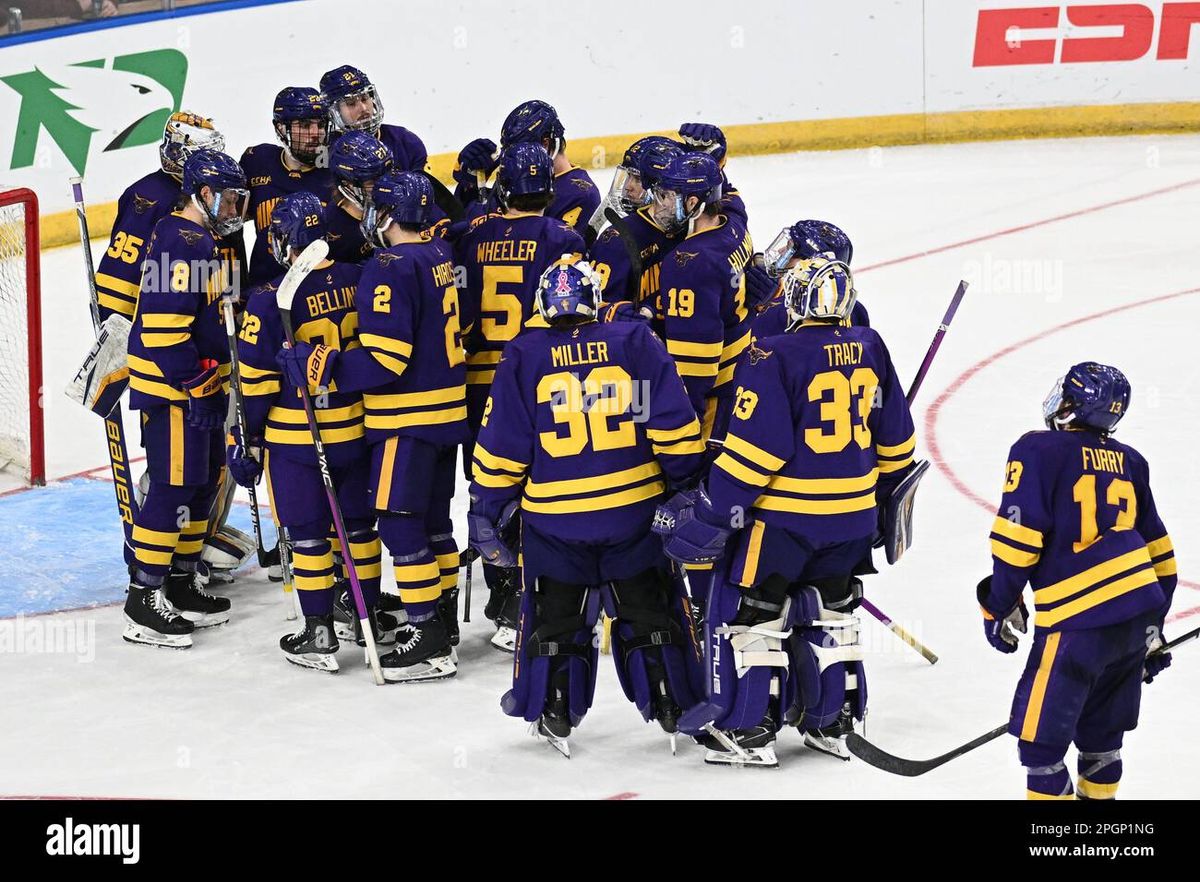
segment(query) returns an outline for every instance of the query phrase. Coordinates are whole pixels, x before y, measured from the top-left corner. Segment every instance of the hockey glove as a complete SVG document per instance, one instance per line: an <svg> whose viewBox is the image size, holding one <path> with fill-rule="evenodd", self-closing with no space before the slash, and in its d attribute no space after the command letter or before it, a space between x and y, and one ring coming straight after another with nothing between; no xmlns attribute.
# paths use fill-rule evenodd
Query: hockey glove
<svg viewBox="0 0 1200 882"><path fill-rule="evenodd" d="M191 379L182 383L183 390L189 394L189 407L188 420L190 425L197 429L211 431L223 428L228 408L221 378L216 360L205 359L200 362L201 372Z"/></svg>
<svg viewBox="0 0 1200 882"><path fill-rule="evenodd" d="M600 304L599 319L602 323L613 322L634 321L648 323L652 320L652 314L648 309L639 308L629 301L615 301L617 302Z"/></svg>
<svg viewBox="0 0 1200 882"><path fill-rule="evenodd" d="M725 159L727 146L725 136L722 130L715 125L700 123L685 123L679 127L679 133L684 143L697 152L704 152L712 156L719 164L723 165Z"/></svg>
<svg viewBox="0 0 1200 882"><path fill-rule="evenodd" d="M760 311L770 303L777 289L777 282L768 275L762 263L761 254L756 254L753 259L747 266L744 274L746 295L746 304L751 308Z"/></svg>
<svg viewBox="0 0 1200 882"><path fill-rule="evenodd" d="M469 546L476 550L485 563L502 568L517 567L517 552L505 539L506 529L514 517L518 509L519 502L515 500L506 505L496 521L474 511L468 511Z"/></svg>
<svg viewBox="0 0 1200 882"><path fill-rule="evenodd" d="M1149 683L1172 663L1172 653L1161 651L1164 644L1161 638L1156 636L1149 645L1144 663L1143 678L1143 683Z"/></svg>
<svg viewBox="0 0 1200 882"><path fill-rule="evenodd" d="M728 523L713 510L709 497L702 486L693 491L678 493L656 509L651 530L663 538L664 552L671 559L684 564L698 564L716 562L723 554L725 545L733 530L729 528Z"/></svg>
<svg viewBox="0 0 1200 882"><path fill-rule="evenodd" d="M989 643L1000 652L1007 653L1015 652L1018 646L1018 640L1015 632L1026 633L1028 613L1022 599L1010 612L1003 616L992 613L985 605L990 592L992 577L988 576L977 585L977 596L984 619L985 636Z"/></svg>
<svg viewBox="0 0 1200 882"><path fill-rule="evenodd" d="M227 439L227 448L226 452L229 471L237 484L244 487L251 487L258 483L263 470L260 460L261 452L261 440L257 445L250 446L243 443L240 428L234 425Z"/></svg>
<svg viewBox="0 0 1200 882"><path fill-rule="evenodd" d="M478 182L477 173L482 173L484 177L489 177L499 165L497 144L486 138L477 138L466 145L459 154L452 174L456 183L470 189L476 188Z"/></svg>
<svg viewBox="0 0 1200 882"><path fill-rule="evenodd" d="M310 343L297 341L291 348L282 348L276 356L276 361L290 384L298 388L305 387L313 395L327 390L332 380L334 368L340 351L321 344L314 346Z"/></svg>

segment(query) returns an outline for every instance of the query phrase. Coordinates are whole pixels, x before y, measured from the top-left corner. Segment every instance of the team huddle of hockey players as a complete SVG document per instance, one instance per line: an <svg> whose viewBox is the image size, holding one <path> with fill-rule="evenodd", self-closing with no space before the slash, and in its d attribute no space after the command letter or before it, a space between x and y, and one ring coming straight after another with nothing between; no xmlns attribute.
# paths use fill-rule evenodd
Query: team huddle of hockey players
<svg viewBox="0 0 1200 882"><path fill-rule="evenodd" d="M385 121L381 95L363 72L347 65L277 95L272 116L279 143L255 145L233 160L212 120L185 112L170 117L160 151L162 168L127 188L96 278L101 313L127 317L130 405L139 412L149 475L125 552L132 577L125 612L128 642L186 648L197 630L229 621L231 600L211 593L225 579L218 562L245 558L244 536L223 526L234 484L265 487L304 620L279 642L284 658L303 667L336 672L341 643L375 644L384 680L411 683L454 677L458 666L460 576L480 559L497 646L515 655L503 712L524 719L562 754L591 706L603 645L643 719L696 740L712 764L777 766L774 741L793 728L811 748L846 758L844 739L867 712L867 685L857 617L876 548L897 560L906 548L921 465L904 386L854 287L851 239L828 220L797 220L756 252L742 199L724 173L726 138L716 125L684 123L675 138L648 136L628 145L607 195L567 158L564 124L546 101L525 101L506 116L497 141L479 137L459 153L452 192L427 171L427 151L416 133ZM1122 735L1136 724L1142 683L1171 662L1158 640L1176 580L1172 545L1153 503L1145 459L1111 435L1130 403L1130 385L1117 368L1083 361L1056 382L1043 408L1047 430L1027 433L1011 449L992 537L993 571L976 589L988 642L1011 653L1028 624L1023 588L1034 590L1032 650L1010 716L1032 797L1071 798L1076 792L1063 758L1075 743L1079 797L1113 797L1120 777ZM451 507L460 470L469 482L468 549L457 546ZM249 220L256 233L247 257L241 226ZM393 577L382 578L385 546Z"/></svg>

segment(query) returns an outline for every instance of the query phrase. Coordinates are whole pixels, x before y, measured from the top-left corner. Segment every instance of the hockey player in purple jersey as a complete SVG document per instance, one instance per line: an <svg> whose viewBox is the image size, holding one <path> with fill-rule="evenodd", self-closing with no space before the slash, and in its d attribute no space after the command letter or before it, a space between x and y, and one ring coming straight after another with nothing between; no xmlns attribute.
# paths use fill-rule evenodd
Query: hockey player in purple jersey
<svg viewBox="0 0 1200 882"><path fill-rule="evenodd" d="M427 149L421 139L413 132L401 126L384 123L384 107L376 87L363 71L348 65L344 65L327 72L320 79L320 90L328 104L335 140L347 132L363 132L384 143L392 153L396 170L423 172L428 161Z"/></svg>
<svg viewBox="0 0 1200 882"><path fill-rule="evenodd" d="M791 332L760 341L739 365L734 376L734 406L724 444L703 487L660 508L655 529L664 535L667 554L684 563L719 561L707 609L706 660L711 687L707 702L681 719L681 729L704 739L710 763L775 766L775 734L785 723L802 729L810 746L843 756L841 738L866 711L867 689L854 611L861 601L861 582L854 575L869 554L878 526L877 500L887 498L890 486L911 467L915 442L913 423L886 346L873 329L841 325L852 309L855 295L848 267L836 261L815 272L794 273L784 296L793 319Z"/></svg>
<svg viewBox="0 0 1200 882"><path fill-rule="evenodd" d="M1027 794L1030 799L1071 799L1074 791L1064 758L1072 742L1078 750L1076 791L1079 798L1112 799L1122 776L1121 748L1124 734L1137 726L1143 678L1148 682L1172 661L1169 653L1161 653L1163 624L1178 579L1172 541L1156 509L1144 456L1111 436L1130 404L1130 385L1119 369L1084 361L1055 382L1042 408L1047 430L1023 435L1009 451L1001 502L991 532L993 572L976 587L988 642L1003 653L1016 652L1016 631L1026 632L1029 617L1022 596L1028 582L1035 605L1033 645L1013 701L1008 731L1018 738L1020 761L1027 769Z"/></svg>
<svg viewBox="0 0 1200 882"><path fill-rule="evenodd" d="M228 282L216 239L236 232L242 224L248 196L241 167L224 153L200 149L186 159L177 210L160 221L147 245L137 311L129 337L130 407L142 411L142 440L151 481L132 528L132 580L125 605L126 641L178 648L191 647L193 627L227 622L231 603L203 591L200 558L216 487L215 474L224 465L224 435L230 355L220 311L220 300Z"/></svg>
<svg viewBox="0 0 1200 882"><path fill-rule="evenodd" d="M745 268L754 251L749 233L735 217L721 213L721 176L715 160L705 154L691 153L672 158L653 190L653 220L666 232L680 237L672 251L662 259L658 310L668 353L674 358L704 428L705 439L719 439L722 430L715 425L719 401L733 392L730 383L736 361L749 342L748 309L745 302Z"/></svg>
<svg viewBox="0 0 1200 882"><path fill-rule="evenodd" d="M651 136L637 140L628 148L616 173L606 201L592 221L595 230L604 222L603 209L612 208L621 219L602 230L590 248L589 257L604 286L603 294L606 304L629 302L637 306L648 303L653 310L659 291L660 260L675 244L676 239L654 220L650 193L671 160L684 152L676 142L661 136Z"/></svg>
<svg viewBox="0 0 1200 882"><path fill-rule="evenodd" d="M299 343L279 356L293 382L307 381L310 388L330 387L363 393L367 442L371 449L370 486L380 536L392 556L396 581L407 618L396 634L397 648L380 659L385 679L394 683L447 678L456 674L457 611L454 604L459 562L449 510L455 487L457 447L467 439L465 364L461 341L459 305L451 251L442 239L423 236L432 216L433 190L426 176L415 172L392 172L375 181L362 223L364 234L380 247L364 267L355 298L360 346L340 353L321 345Z"/></svg>
<svg viewBox="0 0 1200 882"><path fill-rule="evenodd" d="M273 255L267 234L274 208L281 198L289 193L306 192L314 194L324 203L329 200L333 185L328 166L329 108L323 96L311 87L286 87L277 94L273 105L272 120L279 143L258 145L247 149L242 156L241 164L246 174L250 192L250 211L257 235L251 254L249 271L244 275L247 285L257 286L275 278L284 272Z"/></svg>
<svg viewBox="0 0 1200 882"><path fill-rule="evenodd" d="M159 149L160 169L147 175L128 187L118 201L108 248L101 257L95 276L101 322L110 314L118 313L132 320L136 309L147 244L158 222L171 213L179 197L184 163L189 155L201 149L224 151L224 138L215 128L211 119L189 112L175 112L167 121ZM239 231L219 243L233 273L233 262L244 257L242 238Z"/></svg>
<svg viewBox="0 0 1200 882"><path fill-rule="evenodd" d="M340 262L362 263L372 255L374 247L363 234L360 228L375 182L393 167L393 157L388 147L370 135L357 131L350 131L338 139L329 150L329 163L334 187L331 203L327 210L327 238L330 248L330 258Z"/></svg>
<svg viewBox="0 0 1200 882"><path fill-rule="evenodd" d="M524 584L511 690L501 699L504 712L534 723L535 731L568 756L567 738L591 707L599 656L591 635L602 607L613 620L613 656L622 686L645 720L654 720L673 735L679 715L694 703L697 651L687 601L650 527L656 504L672 488L687 486L696 478L705 453L699 424L672 361L645 322L596 322L600 281L586 262L566 258L555 262L542 276L537 293L538 310L550 327L528 331L508 344L498 368L475 451L469 522L471 542L484 559L500 564L515 564L517 551L502 538L518 507Z"/></svg>
<svg viewBox="0 0 1200 882"><path fill-rule="evenodd" d="M530 326L545 326L536 306L536 291L539 279L548 266L568 254L579 260L584 252L584 242L571 226L543 214L553 198L555 183L550 156L539 144L521 143L505 149L495 187L502 212L488 216L461 238L454 249L465 285L460 293L471 315L479 317L466 335L468 416L473 438L478 433L491 382L505 346ZM491 595L484 613L498 625L492 642L499 648L513 651L520 577L515 569L505 571L484 560L483 570ZM470 464L470 444L464 447L465 466Z"/></svg>
<svg viewBox="0 0 1200 882"><path fill-rule="evenodd" d="M508 114L502 126L499 151L494 143L485 138L477 139L466 146L460 154L455 173L456 195L465 203L471 202L468 215L473 218L488 212L494 203L489 198L480 203L477 187L477 174L488 178L499 167L499 152L517 143L539 143L552 157L555 189L553 200L545 212L546 216L560 219L583 236L601 199L600 193L587 171L574 165L566 156L565 129L554 107L542 100L530 100L521 103Z"/></svg>
<svg viewBox="0 0 1200 882"><path fill-rule="evenodd" d="M337 671L338 638L333 620L335 565L330 538L332 518L297 386L285 380L275 358L285 340L276 297L280 277L250 293L238 340L239 368L245 405L247 437L243 438L235 425L228 455L230 470L240 485L253 485L265 469L274 520L289 531L295 584L304 618L300 632L279 639L280 650L290 663L323 671ZM375 628L377 644L388 645L398 623L374 609L380 593L381 549L368 492L369 462L366 446L361 393L344 392L335 386L312 399L324 449L345 520L351 554ZM296 292L291 313L296 340L343 353L359 346L354 301L361 269L358 265L327 260L313 268ZM267 230L278 265L289 266L305 247L325 235L324 211L317 196L301 191L278 199Z"/></svg>

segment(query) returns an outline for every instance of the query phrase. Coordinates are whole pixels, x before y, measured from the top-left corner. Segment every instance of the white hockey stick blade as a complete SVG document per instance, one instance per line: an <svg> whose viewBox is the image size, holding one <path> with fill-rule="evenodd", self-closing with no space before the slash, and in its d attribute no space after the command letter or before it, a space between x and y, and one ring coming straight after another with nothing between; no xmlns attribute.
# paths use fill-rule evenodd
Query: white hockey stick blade
<svg viewBox="0 0 1200 882"><path fill-rule="evenodd" d="M314 268L318 264L325 260L329 251L329 244L323 240L316 240L307 246L301 254L294 261L284 277L276 296L278 307L282 310L290 311L293 299L297 290L305 278Z"/></svg>

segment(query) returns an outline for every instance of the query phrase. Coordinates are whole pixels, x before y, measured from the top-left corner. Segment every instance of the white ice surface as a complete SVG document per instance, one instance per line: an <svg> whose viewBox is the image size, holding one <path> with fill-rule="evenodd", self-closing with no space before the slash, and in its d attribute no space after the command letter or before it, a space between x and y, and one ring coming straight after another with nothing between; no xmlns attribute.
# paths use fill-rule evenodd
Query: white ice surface
<svg viewBox="0 0 1200 882"><path fill-rule="evenodd" d="M783 225L801 217L826 217L853 237L859 291L904 377L916 370L959 277L975 280L915 407L920 453L929 455L929 408L939 399L936 434L941 459L923 483L917 514L917 545L899 566L868 581L868 596L941 655L933 668L868 618L870 709L866 734L888 750L917 758L937 754L1003 722L1026 652L1001 657L983 639L972 587L989 568L987 508L996 500L1007 449L1023 430L1039 427L1040 403L1052 380L1073 362L1089 358L1119 364L1134 384L1133 404L1119 436L1146 453L1185 581L1200 564L1194 431L1200 426L1195 339L1200 303L1194 294L1143 307L1141 301L1200 287L1200 136L1176 136L896 148L729 160L728 172L747 200L760 249ZM0 690L7 713L0 729L0 794L200 797L609 797L1022 797L1024 785L1012 738L999 740L921 779L902 779L806 751L793 731L780 736L781 772L731 770L704 767L699 749L685 744L673 759L657 726L645 725L620 692L608 659L603 659L595 706L573 738L574 759L564 760L498 709L510 675L510 658L488 648L482 579L477 579L473 622L465 626L458 679L433 685L376 687L347 647L337 677L295 669L280 659L276 641L288 628L281 591L254 571L232 588L234 618L227 627L198 633L193 650L172 653L122 643L119 606L26 620L25 626L67 625L83 636L94 625L94 656L0 652ZM43 255L49 472L55 477L102 465L105 456L98 422L60 394L90 342L79 249L64 248ZM1200 647L1188 647L1145 694L1141 725L1126 741L1123 797L1195 797L1200 789L1195 763L1174 755L1200 716L1193 697L1200 686ZM1190 583L1176 591L1176 616L1200 609L1200 592ZM1014 344L1018 347L986 364L944 396L963 372ZM1168 635L1194 626L1199 616L1184 616L1168 626ZM1114 313L1056 332L1050 330L1106 310ZM998 236L1003 231L1078 212L1076 216ZM461 537L464 492L454 506ZM876 269L873 265L932 252Z"/></svg>

